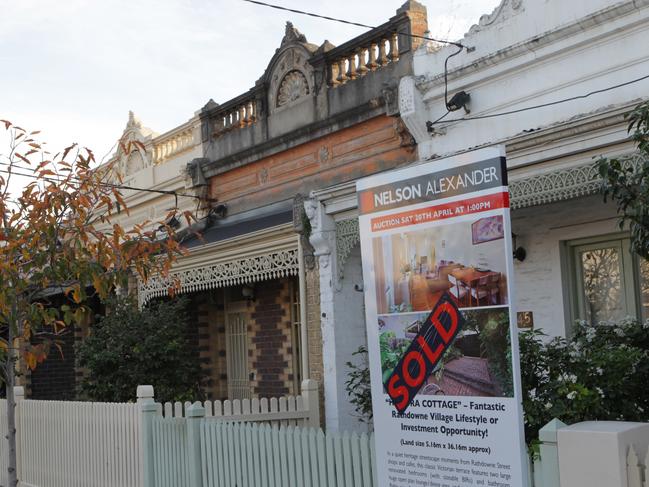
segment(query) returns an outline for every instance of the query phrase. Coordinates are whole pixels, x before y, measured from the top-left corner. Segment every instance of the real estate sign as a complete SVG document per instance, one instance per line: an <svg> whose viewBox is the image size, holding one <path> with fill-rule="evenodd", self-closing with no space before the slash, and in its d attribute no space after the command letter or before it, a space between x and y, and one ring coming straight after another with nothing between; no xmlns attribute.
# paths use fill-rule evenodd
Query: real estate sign
<svg viewBox="0 0 649 487"><path fill-rule="evenodd" d="M507 178L504 150L497 146L369 177L357 183L374 420L379 484L383 487L409 486L452 487L468 486L515 487L527 485L516 320L511 304L513 300L513 266Z"/></svg>

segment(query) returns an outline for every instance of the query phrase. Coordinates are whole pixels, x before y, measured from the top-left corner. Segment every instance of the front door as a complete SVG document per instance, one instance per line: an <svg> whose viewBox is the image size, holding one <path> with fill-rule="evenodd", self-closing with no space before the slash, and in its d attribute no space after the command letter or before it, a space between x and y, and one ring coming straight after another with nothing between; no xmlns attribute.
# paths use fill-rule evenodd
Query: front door
<svg viewBox="0 0 649 487"><path fill-rule="evenodd" d="M248 337L247 332L249 320L249 314L246 302L235 302L233 303L227 303L225 328L226 342L227 374L228 399L242 399L251 397L251 391L248 364Z"/></svg>

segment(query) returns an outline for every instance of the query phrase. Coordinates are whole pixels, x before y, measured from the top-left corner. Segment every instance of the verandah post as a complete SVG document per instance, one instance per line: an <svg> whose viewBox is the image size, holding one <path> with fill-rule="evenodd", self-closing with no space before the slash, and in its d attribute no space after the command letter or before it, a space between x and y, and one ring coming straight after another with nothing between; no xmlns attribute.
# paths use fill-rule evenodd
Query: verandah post
<svg viewBox="0 0 649 487"><path fill-rule="evenodd" d="M320 427L320 419L318 383L315 380L307 379L301 382L301 393L306 407L309 412L309 418L307 426L316 428Z"/></svg>
<svg viewBox="0 0 649 487"><path fill-rule="evenodd" d="M205 417L205 408L199 402L195 402L186 409L188 449L189 477L189 487L202 487L202 463L200 437L201 420Z"/></svg>
<svg viewBox="0 0 649 487"><path fill-rule="evenodd" d="M142 455L143 487L155 487L154 470L154 465L153 460L154 456L153 445L153 422L156 412L156 407L154 399L154 391L153 386L147 385L137 386L137 402L139 406L141 418L141 443Z"/></svg>

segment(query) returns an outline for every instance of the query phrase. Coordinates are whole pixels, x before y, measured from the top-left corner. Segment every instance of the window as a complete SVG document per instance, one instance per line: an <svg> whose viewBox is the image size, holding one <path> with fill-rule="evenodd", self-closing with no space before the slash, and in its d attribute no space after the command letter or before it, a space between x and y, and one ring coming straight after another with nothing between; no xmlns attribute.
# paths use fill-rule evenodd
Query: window
<svg viewBox="0 0 649 487"><path fill-rule="evenodd" d="M228 399L245 399L251 397L251 386L248 365L248 337L247 330L250 317L246 301L231 301L227 298L226 305L225 336L226 352L227 374ZM232 290L226 289L226 293ZM231 293L235 295L240 293Z"/></svg>
<svg viewBox="0 0 649 487"><path fill-rule="evenodd" d="M300 394L302 377L302 369L301 354L304 353L301 349L301 336L302 334L300 316L299 285L299 280L293 279L289 282L290 304L291 335L292 349L293 351L292 356L293 378L295 394Z"/></svg>
<svg viewBox="0 0 649 487"><path fill-rule="evenodd" d="M573 319L583 319L592 323L603 321L617 321L627 316L634 316L643 319L649 318L649 262L630 253L630 238L622 237L617 238L603 237L569 242L567 246L569 255L571 275L571 311Z"/></svg>

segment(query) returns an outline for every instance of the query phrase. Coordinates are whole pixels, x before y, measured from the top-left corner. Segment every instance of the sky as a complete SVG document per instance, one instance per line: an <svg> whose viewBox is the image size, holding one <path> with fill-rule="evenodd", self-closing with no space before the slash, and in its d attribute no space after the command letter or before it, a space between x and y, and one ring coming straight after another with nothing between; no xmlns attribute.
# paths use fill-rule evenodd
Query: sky
<svg viewBox="0 0 649 487"><path fill-rule="evenodd" d="M236 0L0 0L0 119L7 119L30 130L39 130L53 153L73 142L92 149L100 157L108 153L124 129L131 109L147 128L163 133L186 121L211 98L222 103L248 90L262 74L283 37L286 21L291 21L312 43L320 45L326 38L336 46L363 33L364 29L267 8ZM484 14L491 13L501 0L419 0L428 8L430 36L457 41ZM270 0L271 3L371 25L385 23L403 2L399 0Z"/></svg>

